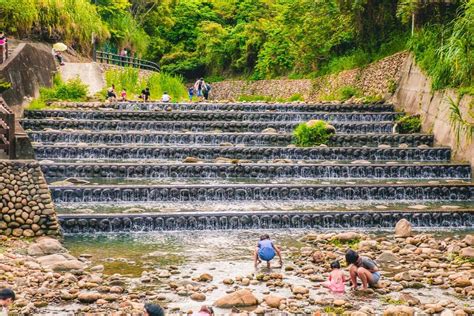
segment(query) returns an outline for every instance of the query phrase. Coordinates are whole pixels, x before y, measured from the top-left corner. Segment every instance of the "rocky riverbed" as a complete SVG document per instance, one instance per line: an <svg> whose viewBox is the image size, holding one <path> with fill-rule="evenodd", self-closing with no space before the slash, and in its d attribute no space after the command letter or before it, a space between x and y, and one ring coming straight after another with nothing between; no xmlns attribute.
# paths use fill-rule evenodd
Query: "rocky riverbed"
<svg viewBox="0 0 474 316"><path fill-rule="evenodd" d="M0 287L12 287L18 296L12 312L39 315L76 313L118 315L133 313L140 315L144 301L154 301L167 308L167 314L186 313L191 310L196 311L201 304L214 305L217 314L273 314L279 310L292 314L297 313L317 315L327 313L354 315L410 315L414 313L452 315L468 315L474 313L474 236L468 232L443 233L425 232L412 233L409 223L402 222L398 225L396 233L328 232L269 232L284 249L284 265L270 270L264 268L254 269L251 260L251 251L260 232L203 232L190 236L188 246L166 247L152 246L144 248L145 254L131 248L132 257L128 257L124 248L111 257L99 256L99 250L91 249L90 253L77 253L79 249L65 239L74 256L59 242L48 237L41 237L35 241L3 238L0 248ZM328 277L330 261L337 259L342 261L344 252L348 247L359 250L361 254L376 259L383 273L379 287L365 291L350 291L348 285L346 294L338 296L331 295L319 285ZM105 241L96 247L111 255Z"/></svg>

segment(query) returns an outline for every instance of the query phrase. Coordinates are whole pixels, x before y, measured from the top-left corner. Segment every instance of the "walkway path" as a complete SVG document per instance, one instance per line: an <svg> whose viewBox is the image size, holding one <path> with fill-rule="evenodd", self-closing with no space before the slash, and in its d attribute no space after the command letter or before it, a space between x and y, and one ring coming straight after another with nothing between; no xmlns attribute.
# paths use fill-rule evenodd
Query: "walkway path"
<svg viewBox="0 0 474 316"><path fill-rule="evenodd" d="M89 63L73 63L67 62L62 66L60 68L60 72L62 79L66 81L72 79L79 77L80 80L89 87L89 95L93 95L105 88L105 82L103 78L103 74L101 69L98 64L93 62Z"/></svg>

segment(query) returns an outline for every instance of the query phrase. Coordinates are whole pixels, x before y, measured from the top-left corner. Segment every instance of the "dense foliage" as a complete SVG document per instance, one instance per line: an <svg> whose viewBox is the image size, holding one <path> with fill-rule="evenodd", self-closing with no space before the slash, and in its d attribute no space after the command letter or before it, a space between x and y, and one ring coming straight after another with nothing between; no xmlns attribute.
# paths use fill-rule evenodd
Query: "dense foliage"
<svg viewBox="0 0 474 316"><path fill-rule="evenodd" d="M362 66L407 47L412 21L415 28L414 37L409 40L409 48L414 52L419 63L433 78L433 88L472 86L473 70L474 0L428 1L412 0L48 0L0 0L0 27L11 33L54 41L61 40L83 51L90 51L92 33L103 48L117 52L123 48L161 64L164 71L190 78L201 76L236 76L257 79L287 76L291 78L310 77Z"/></svg>
<svg viewBox="0 0 474 316"><path fill-rule="evenodd" d="M297 125L293 132L294 143L298 146L302 147L306 147L317 146L322 144L326 144L329 142L331 135L335 133L334 127L330 125L326 122L321 120L312 120L307 122L301 123Z"/></svg>

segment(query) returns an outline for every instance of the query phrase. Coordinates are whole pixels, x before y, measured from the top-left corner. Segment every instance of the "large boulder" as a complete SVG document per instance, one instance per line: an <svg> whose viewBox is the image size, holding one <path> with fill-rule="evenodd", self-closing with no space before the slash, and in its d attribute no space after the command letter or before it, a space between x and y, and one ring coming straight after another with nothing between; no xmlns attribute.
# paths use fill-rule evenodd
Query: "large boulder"
<svg viewBox="0 0 474 316"><path fill-rule="evenodd" d="M78 300L82 303L86 303L88 304L93 303L102 297L101 296L99 293L87 292L82 292L78 294Z"/></svg>
<svg viewBox="0 0 474 316"><path fill-rule="evenodd" d="M397 263L401 260L396 255L389 251L384 251L376 258L376 262L382 264L392 264Z"/></svg>
<svg viewBox="0 0 474 316"><path fill-rule="evenodd" d="M278 308L280 305L282 300L286 299L282 297L277 295L271 294L264 297L264 299L265 303L270 307L274 308Z"/></svg>
<svg viewBox="0 0 474 316"><path fill-rule="evenodd" d="M29 246L27 250L28 255L33 256L41 256L55 254L68 252L61 244L58 240L53 238L47 237L41 237L34 243Z"/></svg>
<svg viewBox="0 0 474 316"><path fill-rule="evenodd" d="M398 306L390 306L384 311L383 316L413 316L414 314L414 310L412 307L400 305Z"/></svg>
<svg viewBox="0 0 474 316"><path fill-rule="evenodd" d="M460 253L459 253L461 257L468 258L474 258L474 248L472 247L467 247L462 249L461 249Z"/></svg>
<svg viewBox="0 0 474 316"><path fill-rule="evenodd" d="M199 276L198 280L202 282L209 282L213 280L213 276L208 273L204 273Z"/></svg>
<svg viewBox="0 0 474 316"><path fill-rule="evenodd" d="M230 294L224 296L215 301L213 305L217 307L222 308L243 307L254 306L258 305L258 301L251 291L247 289L242 289L237 291Z"/></svg>
<svg viewBox="0 0 474 316"><path fill-rule="evenodd" d="M53 254L45 256L39 257L38 256L37 260L43 268L47 268L51 269L56 272L65 272L73 270L82 270L86 268L86 264L80 261L69 255L59 254Z"/></svg>
<svg viewBox="0 0 474 316"><path fill-rule="evenodd" d="M466 244L470 246L474 246L474 235L470 234L468 235L466 235L466 236L463 240Z"/></svg>
<svg viewBox="0 0 474 316"><path fill-rule="evenodd" d="M197 292L193 293L190 297L192 300L197 301L205 301L206 299L206 298L205 294Z"/></svg>
<svg viewBox="0 0 474 316"><path fill-rule="evenodd" d="M411 223L407 220L403 218L398 221L395 227L395 235L398 237L410 237L412 233L412 227Z"/></svg>
<svg viewBox="0 0 474 316"><path fill-rule="evenodd" d="M296 295L297 294L307 294L309 293L309 289L308 289L303 286L293 286L292 289L292 293Z"/></svg>
<svg viewBox="0 0 474 316"><path fill-rule="evenodd" d="M355 232L341 232L334 236L333 239L336 239L343 242L347 242L359 239L361 238L361 235L359 233Z"/></svg>

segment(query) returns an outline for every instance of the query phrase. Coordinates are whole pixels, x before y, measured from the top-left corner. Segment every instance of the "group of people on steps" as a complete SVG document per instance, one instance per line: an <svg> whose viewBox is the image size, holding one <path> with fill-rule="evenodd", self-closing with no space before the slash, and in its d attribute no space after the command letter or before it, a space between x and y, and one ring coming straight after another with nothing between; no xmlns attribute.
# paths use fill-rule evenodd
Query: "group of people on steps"
<svg viewBox="0 0 474 316"><path fill-rule="evenodd" d="M205 82L203 78L199 78L193 86L189 87L188 91L189 101L193 102L194 95L196 95L199 101L208 100L209 96L209 92L211 91L211 86ZM127 92L125 88L122 89L120 93L120 98L117 94L114 83L107 90L107 100L111 102L120 101L127 101ZM149 87L142 90L140 95L137 97L145 102L150 100L151 93ZM172 97L171 97L166 90L161 97L161 102L168 103L172 101Z"/></svg>

